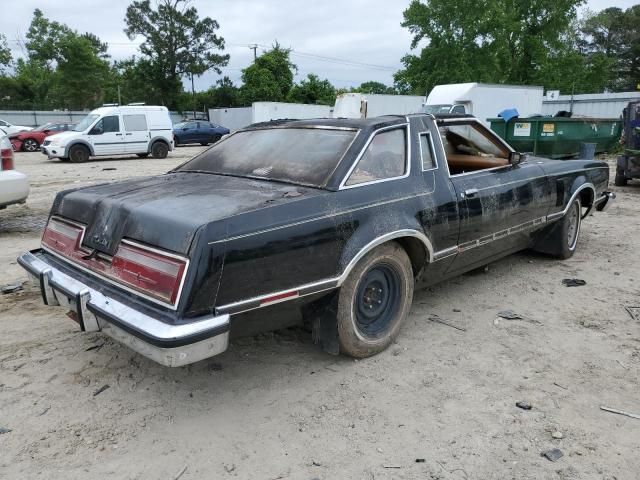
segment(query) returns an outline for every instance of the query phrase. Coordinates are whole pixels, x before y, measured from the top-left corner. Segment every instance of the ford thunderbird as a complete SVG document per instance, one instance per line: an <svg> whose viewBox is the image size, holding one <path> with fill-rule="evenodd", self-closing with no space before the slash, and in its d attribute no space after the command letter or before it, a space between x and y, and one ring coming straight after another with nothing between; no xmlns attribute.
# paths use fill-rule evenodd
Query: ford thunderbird
<svg viewBox="0 0 640 480"><path fill-rule="evenodd" d="M82 331L101 331L164 366L182 366L226 351L230 335L250 324L254 330L274 329L281 312L295 310L310 325L314 341L329 352L364 358L384 350L397 335L412 305L413 290L471 270L522 249L533 249L563 259L572 256L578 245L582 220L595 210L603 210L614 196L607 191L609 172L606 162L584 160L554 161L518 154L473 117L462 115L437 116L420 114L359 119L324 119L260 123L234 133L167 174L69 190L56 195L39 249L19 256L19 262L37 282L45 305L63 305Z"/></svg>

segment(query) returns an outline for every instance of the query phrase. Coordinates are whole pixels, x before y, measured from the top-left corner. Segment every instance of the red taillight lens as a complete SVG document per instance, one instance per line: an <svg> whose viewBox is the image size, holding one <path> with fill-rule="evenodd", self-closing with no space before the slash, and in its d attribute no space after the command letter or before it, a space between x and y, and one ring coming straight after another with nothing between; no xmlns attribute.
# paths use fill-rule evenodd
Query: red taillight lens
<svg viewBox="0 0 640 480"><path fill-rule="evenodd" d="M14 170L13 155L13 150L10 148L4 148L0 150L1 166L0 170Z"/></svg>
<svg viewBox="0 0 640 480"><path fill-rule="evenodd" d="M158 251L149 249L126 242L122 242L112 260L112 271L117 277L121 281L143 292L172 304L176 302L187 265L186 260L173 257Z"/></svg>
<svg viewBox="0 0 640 480"><path fill-rule="evenodd" d="M173 305L177 302L188 261L184 258L175 256L143 245L124 240L120 244L113 259L103 255L91 256L91 251L82 247L84 232L84 227L76 224L55 218L51 218L45 229L42 240L42 245L57 254L61 255L86 268L116 282L129 287L143 294L169 304Z"/></svg>
<svg viewBox="0 0 640 480"><path fill-rule="evenodd" d="M55 251L68 257L73 258L81 253L79 249L83 231L81 227L76 226L69 223L63 222L52 218L48 223L44 231L42 242L43 245L50 248Z"/></svg>

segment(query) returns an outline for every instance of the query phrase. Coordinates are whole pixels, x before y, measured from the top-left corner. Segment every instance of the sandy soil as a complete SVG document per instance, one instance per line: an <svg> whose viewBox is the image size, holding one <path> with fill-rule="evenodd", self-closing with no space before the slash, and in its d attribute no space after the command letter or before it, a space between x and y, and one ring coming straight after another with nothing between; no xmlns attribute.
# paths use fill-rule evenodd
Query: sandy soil
<svg viewBox="0 0 640 480"><path fill-rule="evenodd" d="M618 199L607 213L594 215L584 222L577 255L564 262L526 252L490 265L486 272L476 272L415 294L413 309L396 345L376 357L361 362L318 352L304 331L294 329L237 340L225 354L178 370L160 367L100 334L81 334L60 308L45 308L33 286L0 297L0 426L12 430L0 435L0 478L37 478L198 479L202 478L293 479L637 479L640 468L640 420L600 411L601 404L640 414L640 319L633 319L624 306L639 305L640 183L617 189ZM16 166L31 177L32 191L27 204L0 211L0 285L27 279L14 260L19 253L38 246L40 231L55 192L70 186L164 172L201 149L183 147L166 160L119 159L76 165L47 161L41 154L16 154ZM539 454L556 447L565 455L554 464ZM497 320L497 312L510 308L525 320ZM568 288L561 284L562 278L586 279L587 286ZM515 407L518 400L532 403L529 412ZM460 329L432 321L434 316Z"/></svg>

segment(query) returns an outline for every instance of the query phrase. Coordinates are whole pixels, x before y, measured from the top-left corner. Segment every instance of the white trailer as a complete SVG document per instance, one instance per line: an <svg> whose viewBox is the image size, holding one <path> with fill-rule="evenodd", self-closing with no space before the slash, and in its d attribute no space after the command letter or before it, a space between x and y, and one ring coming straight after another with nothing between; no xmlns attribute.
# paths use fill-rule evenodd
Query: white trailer
<svg viewBox="0 0 640 480"><path fill-rule="evenodd" d="M520 117L526 117L542 113L543 86L527 86L474 83L462 83L458 84L437 85L428 95L425 109L426 113L463 113L472 114L482 122L488 125L487 118L496 118L501 111L513 108L517 109Z"/></svg>
<svg viewBox="0 0 640 480"><path fill-rule="evenodd" d="M425 104L425 97L421 96L395 95L351 93L347 93L337 96L333 114L334 118L364 118L395 114L399 115L403 115L422 112Z"/></svg>

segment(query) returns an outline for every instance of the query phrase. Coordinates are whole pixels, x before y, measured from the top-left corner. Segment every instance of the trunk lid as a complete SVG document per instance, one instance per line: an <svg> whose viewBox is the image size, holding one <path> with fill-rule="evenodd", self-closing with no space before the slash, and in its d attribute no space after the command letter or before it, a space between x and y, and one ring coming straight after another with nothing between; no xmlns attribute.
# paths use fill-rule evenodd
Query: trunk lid
<svg viewBox="0 0 640 480"><path fill-rule="evenodd" d="M200 173L173 173L165 175L115 183L98 185L62 193L54 205L51 213L87 225L83 245L110 255L114 254L121 239L126 238L187 256L196 231L207 224L224 220L235 215L298 199L323 194L321 190L279 183Z"/></svg>

